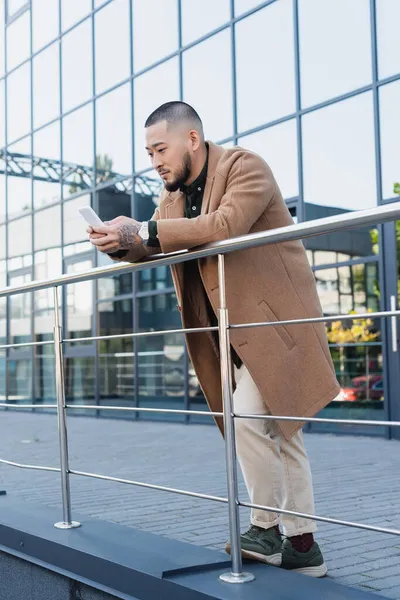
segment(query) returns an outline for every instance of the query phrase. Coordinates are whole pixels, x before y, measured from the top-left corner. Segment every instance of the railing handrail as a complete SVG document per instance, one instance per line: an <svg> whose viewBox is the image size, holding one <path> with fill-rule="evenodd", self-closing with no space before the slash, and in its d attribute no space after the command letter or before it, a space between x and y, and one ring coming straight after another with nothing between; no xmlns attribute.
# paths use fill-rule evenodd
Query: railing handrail
<svg viewBox="0 0 400 600"><path fill-rule="evenodd" d="M400 202L393 202L386 205L370 209L345 213L333 216L295 224L288 226L235 237L230 239L202 246L195 250L183 250L171 253L154 255L141 262L105 265L75 274L65 274L58 277L46 280L29 282L18 286L9 286L0 290L0 298L7 297L21 293L32 292L57 286L81 282L108 276L113 276L128 272L134 272L159 266L166 266L210 256L282 242L292 241L354 228L376 224L400 219Z"/></svg>

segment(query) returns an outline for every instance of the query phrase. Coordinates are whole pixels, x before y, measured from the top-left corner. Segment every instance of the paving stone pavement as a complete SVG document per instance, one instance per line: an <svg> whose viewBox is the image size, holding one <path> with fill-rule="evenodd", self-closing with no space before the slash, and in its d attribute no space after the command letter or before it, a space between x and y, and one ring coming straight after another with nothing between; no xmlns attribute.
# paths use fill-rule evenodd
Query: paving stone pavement
<svg viewBox="0 0 400 600"><path fill-rule="evenodd" d="M68 418L70 468L226 497L226 488L223 441L215 426L142 421L125 421L81 416ZM305 437L313 472L317 514L357 522L400 529L400 442L357 436L337 436L330 434L310 434ZM77 476L71 476L71 491L73 511L164 535L195 544L222 550L227 538L228 524L226 504ZM329 576L338 582L400 600L400 537L320 522L318 536L329 570ZM0 458L36 465L58 466L57 423L54 415L2 410L0 414ZM61 507L59 474L14 468L0 463L0 488L22 500L36 504ZM248 525L249 510L241 508L241 522L244 529ZM242 477L240 483L240 499L248 499Z"/></svg>

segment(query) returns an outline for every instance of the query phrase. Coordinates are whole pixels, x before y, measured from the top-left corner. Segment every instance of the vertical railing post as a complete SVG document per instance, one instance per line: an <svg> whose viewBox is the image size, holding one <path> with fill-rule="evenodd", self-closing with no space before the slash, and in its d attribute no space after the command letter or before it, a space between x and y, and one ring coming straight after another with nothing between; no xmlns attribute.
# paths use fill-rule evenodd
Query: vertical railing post
<svg viewBox="0 0 400 600"><path fill-rule="evenodd" d="M218 316L220 353L222 394L223 402L225 447L226 458L228 502L229 512L230 544L233 571L219 575L221 580L228 583L244 583L254 580L254 574L242 572L242 560L240 536L240 526L238 494L237 466L235 436L235 429L233 411L232 371L229 332L229 320L226 302L224 255L220 254L218 258L218 271L220 298L220 307Z"/></svg>
<svg viewBox="0 0 400 600"><path fill-rule="evenodd" d="M65 398L63 359L62 342L62 331L60 323L58 289L55 285L53 290L54 294L54 344L55 356L56 378L56 390L58 425L60 457L61 479L63 514L63 521L55 523L55 527L61 529L69 529L79 527L81 523L71 520L71 510L70 491L69 472L68 449Z"/></svg>

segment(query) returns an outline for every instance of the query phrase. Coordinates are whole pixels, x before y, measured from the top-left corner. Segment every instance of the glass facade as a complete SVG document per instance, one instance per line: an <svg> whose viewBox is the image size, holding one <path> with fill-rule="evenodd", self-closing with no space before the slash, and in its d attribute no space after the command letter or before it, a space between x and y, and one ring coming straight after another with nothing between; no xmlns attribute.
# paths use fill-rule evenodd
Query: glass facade
<svg viewBox="0 0 400 600"><path fill-rule="evenodd" d="M42 2L38 0L0 0L0 287L84 270L111 261L93 250L77 208L91 204L105 221L124 214L144 221L152 215L162 184L150 167L144 147L144 118L164 101L179 99L192 103L202 117L207 137L228 147L237 144L257 152L271 165L291 212L297 222L345 213L399 200L394 187L399 180L400 66L396 28L400 15L396 0L338 0L321 3L310 0L203 0L91 0ZM68 401L95 405L115 404L207 409L181 335L161 334L153 337L67 344L65 348L65 382ZM399 277L399 226L390 224L318 237L304 241L326 316L388 309ZM169 269L160 268L65 287L61 300L65 336L71 338L181 327ZM394 354L389 322L364 319L353 324L337 321L326 329L342 393L322 414L348 418L390 418L400 401L393 373L400 370L398 354ZM46 402L54 397L54 354L51 346L0 350L0 398L13 402ZM51 290L0 300L0 344L52 340L53 300ZM365 432L385 433L382 429L365 428ZM125 418L140 418L131 412Z"/></svg>

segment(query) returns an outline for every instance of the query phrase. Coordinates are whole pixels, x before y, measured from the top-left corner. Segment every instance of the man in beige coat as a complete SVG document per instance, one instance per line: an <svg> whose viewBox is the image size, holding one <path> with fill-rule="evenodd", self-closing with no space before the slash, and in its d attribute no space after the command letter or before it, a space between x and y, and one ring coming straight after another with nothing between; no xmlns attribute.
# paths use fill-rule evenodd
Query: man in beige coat
<svg viewBox="0 0 400 600"><path fill-rule="evenodd" d="M155 253L178 251L237 236L291 225L293 221L269 167L258 155L238 147L227 149L205 141L201 119L193 108L182 102L171 102L159 107L146 120L146 148L152 164L165 183L159 206L149 222L141 223L126 217L118 217L103 227L88 230L93 244L116 260L135 262ZM237 419L235 424L238 457L252 503L277 508L276 512L253 509L251 516L251 527L240 537L244 556L316 577L324 576L327 571L319 546L314 540L315 520L279 514L279 509L315 515L311 473L301 430L303 422ZM305 417L313 416L337 396L339 389L330 355L323 323L231 330L231 347L235 378L234 412ZM298 319L323 316L314 279L302 242L290 241L227 254L225 260L227 303L231 324L239 323ZM215 325L219 302L217 257L209 257L171 267L179 307L184 328ZM210 333L194 333L186 336L188 351L201 386L211 410L222 411L218 337ZM286 537L282 542L280 525Z"/></svg>

